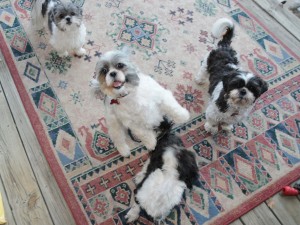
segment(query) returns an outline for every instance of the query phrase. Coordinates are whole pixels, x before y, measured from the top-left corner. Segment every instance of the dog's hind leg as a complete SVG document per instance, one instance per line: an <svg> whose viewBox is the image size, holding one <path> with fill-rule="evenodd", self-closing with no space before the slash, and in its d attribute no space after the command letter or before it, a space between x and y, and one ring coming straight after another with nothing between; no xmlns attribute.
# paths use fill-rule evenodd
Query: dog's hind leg
<svg viewBox="0 0 300 225"><path fill-rule="evenodd" d="M136 127L130 127L130 128L133 133L145 146L148 150L154 150L157 142L156 135L156 133L152 130L143 129L143 128L135 126Z"/></svg>
<svg viewBox="0 0 300 225"><path fill-rule="evenodd" d="M109 135L120 154L124 157L129 157L130 155L130 149L126 142L126 133L127 131L122 124L121 125L117 119L116 119L114 115L108 115L106 119L108 130Z"/></svg>
<svg viewBox="0 0 300 225"><path fill-rule="evenodd" d="M202 62L201 61L201 66L199 71L198 72L195 77L195 82L200 85L204 84L204 83L209 80L208 79L209 75L207 71L207 59L209 55L208 53Z"/></svg>

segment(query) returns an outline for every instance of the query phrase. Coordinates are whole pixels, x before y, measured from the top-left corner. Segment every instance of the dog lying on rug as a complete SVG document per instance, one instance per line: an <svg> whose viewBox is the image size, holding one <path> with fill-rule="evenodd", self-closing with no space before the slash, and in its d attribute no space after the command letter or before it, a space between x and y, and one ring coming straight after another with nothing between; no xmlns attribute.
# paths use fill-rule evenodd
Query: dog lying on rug
<svg viewBox="0 0 300 225"><path fill-rule="evenodd" d="M86 28L82 21L82 9L71 2L66 3L62 1L58 0L33 0L34 5L32 12L32 22L36 29L41 29L44 25L44 23L47 23L49 32L51 33L50 43L60 56L68 56L71 52L78 56L82 56L87 52L83 47L85 42L86 32Z"/></svg>
<svg viewBox="0 0 300 225"><path fill-rule="evenodd" d="M102 55L96 67L96 79L92 81L94 88L99 89L106 95L104 102L106 110L106 119L108 127L108 132L113 142L122 156L127 157L130 155L130 149L126 142L128 130L145 145L148 150L153 150L157 142L157 130L166 117L176 123L185 123L189 118L189 112L177 102L171 91L165 89L161 86L152 78L140 72L136 66L131 62L125 48L121 51L111 51Z"/></svg>
<svg viewBox="0 0 300 225"><path fill-rule="evenodd" d="M268 90L268 86L266 82L259 77L247 71L242 70L239 66L236 51L230 46L234 31L234 25L232 21L223 17L215 22L212 28L212 33L215 38L222 38L218 43L216 49L212 50L204 61L201 68L195 79L198 84L203 84L208 78L209 82L209 87L210 101L206 110L206 116L205 131L217 134L219 125L221 125L222 129L228 131L232 129L234 124L240 121L248 115L251 110L254 103L262 94Z"/></svg>
<svg viewBox="0 0 300 225"><path fill-rule="evenodd" d="M161 221L165 219L174 207L180 203L183 193L186 188L191 189L193 184L198 178L198 169L194 154L184 148L183 144L180 138L173 134L171 134L169 129L158 141L154 151L149 152L149 157L142 169L135 178L135 182L137 186L135 191L135 202L125 217L129 223L138 219L141 209L145 210L145 212L155 220Z"/></svg>

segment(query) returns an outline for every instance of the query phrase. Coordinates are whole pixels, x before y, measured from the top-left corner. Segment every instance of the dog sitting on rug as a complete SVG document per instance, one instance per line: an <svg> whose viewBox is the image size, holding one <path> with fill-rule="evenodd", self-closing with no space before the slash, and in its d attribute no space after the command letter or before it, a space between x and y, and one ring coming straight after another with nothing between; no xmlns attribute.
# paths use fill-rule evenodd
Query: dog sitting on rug
<svg viewBox="0 0 300 225"><path fill-rule="evenodd" d="M223 130L229 131L233 128L233 124L237 123L247 116L251 110L254 103L262 94L268 90L268 86L266 82L259 77L247 71L245 71L239 68L237 54L235 50L230 46L234 31L234 25L232 21L223 17L215 22L212 28L212 33L215 38L222 38L218 43L216 48L210 52L208 56L204 60L200 70L195 79L198 84L203 84L208 78L209 82L209 87L210 101L206 110L206 116L205 131L213 133L218 133L219 124Z"/></svg>
<svg viewBox="0 0 300 225"><path fill-rule="evenodd" d="M82 56L87 52L83 47L85 42L86 32L86 28L82 21L82 9L71 2L65 3L60 0L33 0L32 21L33 25L38 29L42 28L46 22L50 33L51 34L50 43L60 56L67 56L71 53L73 53L77 56Z"/></svg>
<svg viewBox="0 0 300 225"><path fill-rule="evenodd" d="M156 221L163 221L169 214L174 207L179 204L186 188L191 189L193 184L198 178L198 169L194 154L191 152L185 149L181 140L178 136L171 134L169 129L158 141L154 151L149 152L149 157L142 169L137 175L134 180L137 186L134 192L135 194L135 201L125 217L129 223L138 219L141 208L151 217Z"/></svg>
<svg viewBox="0 0 300 225"><path fill-rule="evenodd" d="M126 141L128 130L145 145L148 150L153 150L157 142L157 131L166 118L176 123L185 123L189 118L189 112L178 103L171 91L165 89L149 76L141 73L135 65L130 61L127 49L123 48L123 51L111 51L102 55L96 66L96 79L91 82L95 89L100 91L106 95L104 102L106 110L106 120L110 137L122 156L127 157L130 155L130 149Z"/></svg>

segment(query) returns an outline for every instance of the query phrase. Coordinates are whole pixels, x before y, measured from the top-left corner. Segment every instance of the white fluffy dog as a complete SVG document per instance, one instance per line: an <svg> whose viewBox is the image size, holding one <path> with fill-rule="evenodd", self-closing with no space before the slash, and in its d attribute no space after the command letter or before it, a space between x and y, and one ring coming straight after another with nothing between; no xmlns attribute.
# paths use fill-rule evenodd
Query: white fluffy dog
<svg viewBox="0 0 300 225"><path fill-rule="evenodd" d="M176 123L181 123L186 122L189 118L189 112L178 103L170 91L165 89L149 76L142 73L133 65L124 49L121 51L111 51L102 55L96 67L96 78L93 82L94 86L98 87L106 96L104 103L106 108L106 118L110 137L122 156L127 157L130 155L130 148L125 141L129 130L145 145L148 150L154 150L157 140L157 130L166 117Z"/></svg>
<svg viewBox="0 0 300 225"><path fill-rule="evenodd" d="M86 28L82 21L82 9L70 2L69 3L65 3L59 0L34 0L34 4L32 12L32 21L33 25L35 25L37 29L41 29L46 22L50 33L51 34L50 43L57 51L60 56L68 56L71 52L78 56L82 56L87 52L83 47L85 42L86 32Z"/></svg>

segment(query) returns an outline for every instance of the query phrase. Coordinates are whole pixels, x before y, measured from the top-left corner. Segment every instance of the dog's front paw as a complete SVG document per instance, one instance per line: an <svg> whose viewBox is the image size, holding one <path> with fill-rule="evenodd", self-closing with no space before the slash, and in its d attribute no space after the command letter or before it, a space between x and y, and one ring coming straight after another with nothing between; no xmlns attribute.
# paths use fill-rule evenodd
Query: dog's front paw
<svg viewBox="0 0 300 225"><path fill-rule="evenodd" d="M173 118L175 123L184 123L188 121L190 117L190 114L188 110L184 108L181 109L183 110L178 111L176 116L177 117Z"/></svg>
<svg viewBox="0 0 300 225"><path fill-rule="evenodd" d="M233 125L231 124L228 124L220 126L223 128L221 129L227 132L231 132L233 128Z"/></svg>
<svg viewBox="0 0 300 225"><path fill-rule="evenodd" d="M120 154L124 157L129 157L130 155L130 149L128 145L124 144L123 146L119 147L117 147L118 150Z"/></svg>
<svg viewBox="0 0 300 225"><path fill-rule="evenodd" d="M80 57L86 54L86 50L83 48L78 49L75 53L76 55Z"/></svg>
<svg viewBox="0 0 300 225"><path fill-rule="evenodd" d="M59 57L64 58L62 57L67 57L69 55L68 51L63 51L65 52L58 52Z"/></svg>
<svg viewBox="0 0 300 225"><path fill-rule="evenodd" d="M206 122L204 126L205 130L210 133L215 134L218 132L218 126L213 126L208 122Z"/></svg>
<svg viewBox="0 0 300 225"><path fill-rule="evenodd" d="M149 137L148 139L144 141L144 144L147 149L150 150L150 151L155 149L157 142L157 141L155 137L151 138Z"/></svg>

